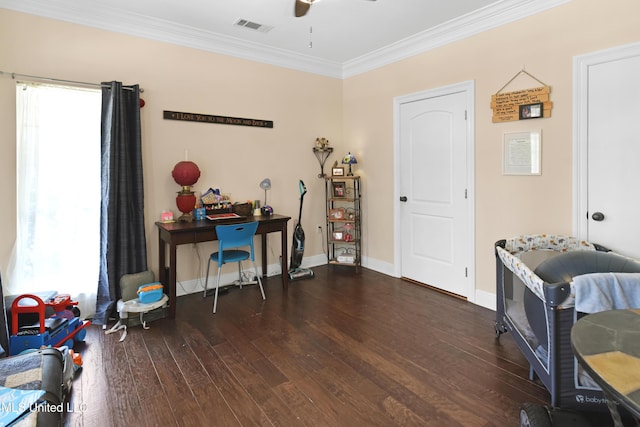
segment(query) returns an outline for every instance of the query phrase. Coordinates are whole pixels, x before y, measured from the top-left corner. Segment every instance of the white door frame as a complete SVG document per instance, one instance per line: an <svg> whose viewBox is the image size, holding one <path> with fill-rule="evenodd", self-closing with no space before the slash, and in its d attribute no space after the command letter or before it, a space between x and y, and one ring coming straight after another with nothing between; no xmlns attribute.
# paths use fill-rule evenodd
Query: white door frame
<svg viewBox="0 0 640 427"><path fill-rule="evenodd" d="M400 106L405 103L461 92L465 92L467 99L467 165L466 188L467 188L468 212L467 225L469 232L467 243L469 250L469 262L467 274L468 278L467 301L476 302L476 276L475 261L476 257L475 236L475 82L471 80L455 84L410 94L396 97L394 99L394 223L394 277L401 277L401 242L400 220L400 155Z"/></svg>
<svg viewBox="0 0 640 427"><path fill-rule="evenodd" d="M634 43L574 57L573 64L573 89L574 95L573 104L574 120L573 156L573 235L581 239L586 239L588 235L588 219L586 215L588 208L588 107L587 109L589 67L600 64L631 57L640 56L640 43Z"/></svg>

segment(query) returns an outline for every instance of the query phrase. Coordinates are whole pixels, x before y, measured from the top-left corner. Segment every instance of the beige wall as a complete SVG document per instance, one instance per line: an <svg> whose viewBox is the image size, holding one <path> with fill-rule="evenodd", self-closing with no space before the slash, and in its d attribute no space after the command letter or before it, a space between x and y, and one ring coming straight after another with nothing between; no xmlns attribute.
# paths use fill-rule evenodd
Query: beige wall
<svg viewBox="0 0 640 427"><path fill-rule="evenodd" d="M0 10L0 70L82 81L120 80L126 84L141 83L147 105L142 111L149 265L157 272L157 233L153 224L162 209L175 207L173 198L178 188L169 174L174 164L183 158L185 148L204 172L196 188L221 187L237 200L263 198L258 182L269 175L275 184L268 201L277 211L297 218L297 179L303 179L309 189L302 221L308 236L305 257L322 254L321 240L313 229L324 221L323 188L311 148L316 136L329 137L338 154L351 150L359 157L358 170L364 178L364 255L369 264L393 265L393 97L474 79L476 87L475 169L476 258L477 288L480 292L494 293L495 279L492 245L495 240L521 233L572 233L572 61L574 56L640 40L640 4L635 0L577 0L554 9L344 81L289 70L200 51ZM5 270L15 233L15 142L14 81L0 76L0 195L6 206L0 212L0 267ZM491 123L490 97L523 67L552 88L553 116L545 119L498 124ZM509 177L501 175L502 133L534 128L543 130L542 175L534 177ZM163 109L266 119L276 122L273 130L166 121L161 118ZM189 280L204 275L195 259L196 248L180 247L178 280ZM271 237L270 263L278 262L278 237ZM538 84L523 77L508 88L532 87ZM213 244L198 249L203 262ZM327 166L340 156L333 154Z"/></svg>
<svg viewBox="0 0 640 427"><path fill-rule="evenodd" d="M495 259L493 255L493 243L499 239L526 233L572 233L572 63L574 56L615 46L640 41L640 3L633 0L596 1L588 0L575 0L568 4L362 75L347 79L344 85L344 140L356 143L363 154L363 166L367 171L366 187L368 197L366 201L367 229L366 252L370 258L393 263L393 239L393 101L395 97L470 80L476 81L475 162L476 267L478 292L495 293ZM493 124L490 98L523 68L552 87L551 99L554 104L551 118L509 123ZM542 175L530 177L501 175L503 133L530 129L542 129ZM535 81L524 76L515 80L506 90L541 86Z"/></svg>
<svg viewBox="0 0 640 427"><path fill-rule="evenodd" d="M307 231L306 256L323 254L321 235L314 232L316 224L324 224L324 180L318 179L319 166L312 150L316 137L327 137L339 153L349 149L342 141L342 81L201 51L36 17L0 9L0 70L25 74L88 82L119 80L126 84L139 83L144 90L145 107L141 110L142 124L147 236L150 267L158 274L157 247L158 234L154 224L163 209L173 209L176 213L175 197L179 187L171 178L171 171L187 149L189 158L198 164L203 174L194 188L200 192L213 187L232 194L233 200L264 199L264 191L259 188L260 181L267 176L273 181L267 200L277 213L289 215L297 221L299 202L298 180L303 179L308 189L302 223ZM0 196L5 206L0 212L0 269L6 270L15 233L15 82L9 77L0 75ZM163 120L163 109L217 115L274 120L274 129L230 126ZM214 242L193 247L188 245L178 248L178 280L183 282L204 276L207 257L214 248ZM280 236L269 235L269 264L278 265ZM289 225L290 237L293 230L292 220ZM61 226L74 227L72 221Z"/></svg>

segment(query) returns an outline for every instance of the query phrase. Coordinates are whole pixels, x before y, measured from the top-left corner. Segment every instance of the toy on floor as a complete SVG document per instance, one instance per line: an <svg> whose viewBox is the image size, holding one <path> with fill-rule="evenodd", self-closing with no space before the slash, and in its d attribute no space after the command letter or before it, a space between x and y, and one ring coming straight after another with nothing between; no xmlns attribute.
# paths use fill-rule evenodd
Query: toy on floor
<svg viewBox="0 0 640 427"><path fill-rule="evenodd" d="M12 302L12 320L11 335L9 341L9 355L16 355L28 349L38 349L44 346L51 346L56 347L65 346L72 348L75 341L83 341L86 335L85 327L91 323L87 320L83 321L79 318L79 310L75 307L78 303L71 300L70 296L65 294L58 295L46 302L39 297L31 294L22 294ZM19 326L18 315L27 313L38 314L39 321L33 325ZM19 302L24 299L31 299L36 305L20 305ZM47 307L51 307L56 313L51 316L47 317L45 311Z"/></svg>
<svg viewBox="0 0 640 427"><path fill-rule="evenodd" d="M79 370L82 366L83 364L81 354L76 352L73 350L69 350L70 355L73 362L74 370L75 371Z"/></svg>

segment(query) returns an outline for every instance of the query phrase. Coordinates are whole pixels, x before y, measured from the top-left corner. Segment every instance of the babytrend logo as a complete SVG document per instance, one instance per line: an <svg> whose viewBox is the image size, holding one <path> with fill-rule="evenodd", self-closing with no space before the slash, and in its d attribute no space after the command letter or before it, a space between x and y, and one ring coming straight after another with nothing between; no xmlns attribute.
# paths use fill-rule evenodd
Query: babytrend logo
<svg viewBox="0 0 640 427"><path fill-rule="evenodd" d="M584 403L585 401L585 397L582 395L576 395L575 397L577 402L580 403Z"/></svg>

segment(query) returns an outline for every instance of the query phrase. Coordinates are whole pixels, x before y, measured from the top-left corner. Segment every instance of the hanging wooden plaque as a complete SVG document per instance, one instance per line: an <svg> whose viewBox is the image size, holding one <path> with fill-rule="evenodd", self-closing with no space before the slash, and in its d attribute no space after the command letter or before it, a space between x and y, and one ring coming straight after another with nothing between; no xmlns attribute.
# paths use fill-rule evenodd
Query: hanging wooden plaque
<svg viewBox="0 0 640 427"><path fill-rule="evenodd" d="M551 117L551 111L553 103L550 100L550 86L544 86L531 89L527 89L511 92L501 92L497 93L491 97L491 107L493 110L493 123L539 118L544 118Z"/></svg>

